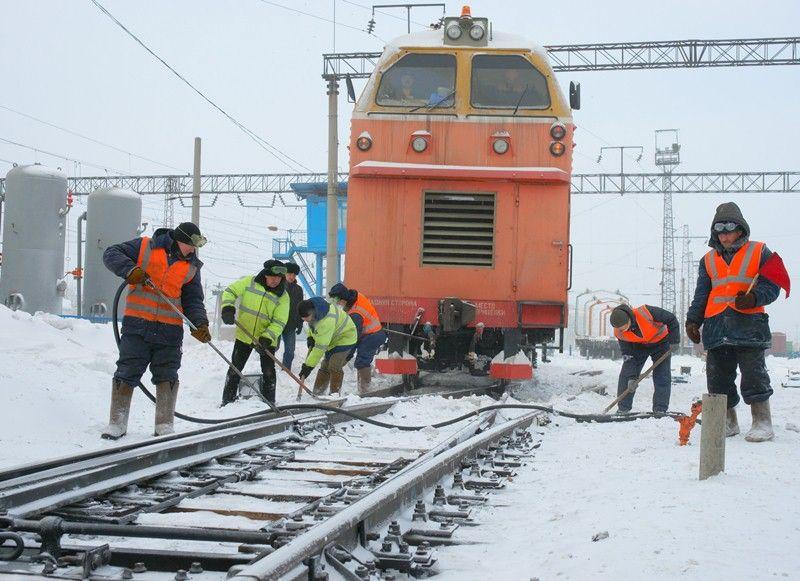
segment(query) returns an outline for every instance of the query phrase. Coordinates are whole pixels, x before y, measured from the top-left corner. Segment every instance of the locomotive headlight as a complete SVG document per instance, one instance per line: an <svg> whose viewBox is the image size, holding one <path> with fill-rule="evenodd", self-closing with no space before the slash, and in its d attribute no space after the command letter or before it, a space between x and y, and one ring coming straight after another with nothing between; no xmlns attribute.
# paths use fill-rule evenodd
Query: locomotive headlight
<svg viewBox="0 0 800 581"><path fill-rule="evenodd" d="M562 142L556 141L552 141L549 147L550 152L553 156L558 157L562 156L566 150L566 146Z"/></svg>
<svg viewBox="0 0 800 581"><path fill-rule="evenodd" d="M479 24L473 24L469 30L469 34L470 38L474 41L479 41L483 38L485 34L485 30L483 26Z"/></svg>
<svg viewBox="0 0 800 581"><path fill-rule="evenodd" d="M457 40L461 37L463 32L460 26L456 23L449 25L446 29L446 33L449 39L453 40L453 41Z"/></svg>
<svg viewBox="0 0 800 581"><path fill-rule="evenodd" d="M362 132L355 142L359 150L366 151L370 149L372 145L372 140L370 135L366 132Z"/></svg>
<svg viewBox="0 0 800 581"><path fill-rule="evenodd" d="M556 140L560 140L564 138L566 134L566 128L563 124L559 123L555 123L551 126L550 131L551 137Z"/></svg>
<svg viewBox="0 0 800 581"><path fill-rule="evenodd" d="M494 140L492 145L493 149L496 153L501 155L506 153L509 148L509 144L508 140L499 138Z"/></svg>
<svg viewBox="0 0 800 581"><path fill-rule="evenodd" d="M428 144L428 140L421 136L417 136L412 139L411 144L413 150L418 153L423 153L427 148Z"/></svg>

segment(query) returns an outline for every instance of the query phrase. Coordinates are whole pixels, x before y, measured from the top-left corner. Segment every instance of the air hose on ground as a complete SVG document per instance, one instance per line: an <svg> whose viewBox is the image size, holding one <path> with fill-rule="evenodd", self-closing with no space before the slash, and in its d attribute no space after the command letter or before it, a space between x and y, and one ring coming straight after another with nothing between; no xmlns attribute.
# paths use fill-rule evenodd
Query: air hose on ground
<svg viewBox="0 0 800 581"><path fill-rule="evenodd" d="M489 411L505 409L537 410L582 422L611 423L629 421L654 417L669 417L675 419L685 418L685 414L672 412L662 413L647 412L621 415L593 414L579 414L555 409L549 406L530 404L495 404L483 407L453 418L433 424L413 426L399 425L381 421L344 409L322 404L299 403L276 406L277 411L306 410L318 410L342 414L363 422L387 429L397 429L401 431L417 431L427 428L443 428ZM188 422L203 424L217 424L271 414L273 410L264 410L232 418L214 419L193 417L176 411L175 416ZM119 330L118 309L121 295L128 283L122 282L115 295L112 312L113 332L118 348L121 340ZM138 386L147 397L155 404L157 398L139 381Z"/></svg>

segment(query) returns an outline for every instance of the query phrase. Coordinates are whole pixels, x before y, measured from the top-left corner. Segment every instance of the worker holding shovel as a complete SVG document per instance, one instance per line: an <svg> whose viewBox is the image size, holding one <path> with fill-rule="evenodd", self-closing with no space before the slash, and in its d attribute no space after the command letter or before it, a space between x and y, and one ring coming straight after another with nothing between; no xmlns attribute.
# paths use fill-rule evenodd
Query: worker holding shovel
<svg viewBox="0 0 800 581"><path fill-rule="evenodd" d="M671 345L680 343L679 322L673 313L654 306L646 305L633 309L628 305L620 305L611 312L610 321L620 345L623 361L618 383L618 400L612 403L618 403L618 413L627 413L631 411L635 389L643 378L640 374L648 358L651 358L654 364L649 371L653 373L654 392L652 412L663 413L668 410L671 390L671 375L670 362Z"/></svg>

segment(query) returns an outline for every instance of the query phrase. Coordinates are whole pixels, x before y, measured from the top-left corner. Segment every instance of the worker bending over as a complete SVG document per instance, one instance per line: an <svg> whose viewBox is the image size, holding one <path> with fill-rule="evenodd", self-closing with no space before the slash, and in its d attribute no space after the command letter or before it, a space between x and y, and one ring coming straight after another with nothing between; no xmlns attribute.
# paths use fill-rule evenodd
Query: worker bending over
<svg viewBox="0 0 800 581"><path fill-rule="evenodd" d="M155 231L152 238L142 237L108 247L102 256L106 267L129 284L124 314L117 366L113 379L109 424L101 435L106 439L118 439L126 433L133 390L149 365L156 391L155 436L173 433L174 415L179 384L178 375L182 357L183 319L171 307L176 306L197 328L190 333L199 341L207 343L211 339L200 276L201 262L194 251L207 243L197 226L190 222L185 222L173 229L162 228ZM148 283L154 284L167 298L162 298Z"/></svg>
<svg viewBox="0 0 800 581"><path fill-rule="evenodd" d="M347 312L354 321L358 334L354 363L357 373L357 383L359 395L363 395L368 392L371 379L371 367L374 357L387 340L387 334L383 329L377 312L369 299L363 294L354 289L349 289L341 283L337 283L330 289L329 296L338 300L338 304Z"/></svg>
<svg viewBox="0 0 800 581"><path fill-rule="evenodd" d="M671 391L671 345L680 343L680 325L674 314L658 307L646 305L633 309L628 305L620 305L611 312L610 320L615 336L618 340L623 358L623 363L618 382L618 397L627 389L629 380L637 379L649 357L655 363L666 353L666 357L653 371L654 393L652 407L652 412L663 413L668 410ZM630 413L635 392L632 392L618 403L618 413Z"/></svg>
<svg viewBox="0 0 800 581"><path fill-rule="evenodd" d="M330 394L339 393L344 379L343 367L354 349L357 341L357 331L353 321L341 307L330 304L321 297L312 297L301 302L298 306L298 312L302 320L308 324L308 343L309 351L299 375L302 380L306 379L317 364L322 360L314 382L313 392L318 395L323 393L330 385Z"/></svg>
<svg viewBox="0 0 800 581"><path fill-rule="evenodd" d="M274 354L278 346L280 338L289 317L290 299L285 287L286 266L282 262L273 259L265 262L261 271L257 274L243 277L227 287L222 296L222 321L227 324L237 324L236 337L231 360L235 368L242 371L254 347L253 338L257 339L261 353L260 358L262 374L261 395L271 403L275 404L276 377L275 362L267 353ZM238 386L241 378L233 369L229 369L223 391L222 406L232 402L238 397ZM237 312L236 305L238 299L239 306Z"/></svg>

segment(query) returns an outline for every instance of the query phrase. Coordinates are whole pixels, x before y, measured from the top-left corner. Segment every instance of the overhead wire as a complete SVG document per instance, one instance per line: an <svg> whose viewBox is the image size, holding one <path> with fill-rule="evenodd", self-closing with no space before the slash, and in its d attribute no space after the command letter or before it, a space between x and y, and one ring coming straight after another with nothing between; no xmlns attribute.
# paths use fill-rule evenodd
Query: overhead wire
<svg viewBox="0 0 800 581"><path fill-rule="evenodd" d="M316 14L306 12L267 0L258 0L262 3L276 7L312 18L329 23L345 28L351 29L374 37L386 43L386 40L373 33L370 33L363 29L334 20L323 17Z"/></svg>
<svg viewBox="0 0 800 581"><path fill-rule="evenodd" d="M119 27L138 44L199 96L238 128L260 147L281 163L295 171L299 167L308 171L312 170L294 158L279 149L250 129L215 102L146 44L142 40L120 21L97 0L90 0L96 7Z"/></svg>
<svg viewBox="0 0 800 581"><path fill-rule="evenodd" d="M141 160L178 171L185 171L180 168L143 156L139 155L118 147L93 138L72 130L23 112L11 108L0 104L0 108L17 115L21 116L80 138Z"/></svg>
<svg viewBox="0 0 800 581"><path fill-rule="evenodd" d="M121 170L79 159L52 152L47 151L43 149L18 142L0 137L0 141L12 145L22 148L28 149L44 155L58 158L63 160L77 163L104 170L104 171L123 175L129 175L128 173Z"/></svg>

